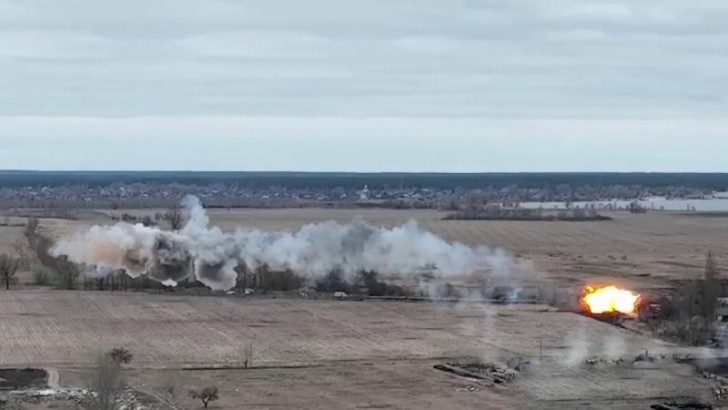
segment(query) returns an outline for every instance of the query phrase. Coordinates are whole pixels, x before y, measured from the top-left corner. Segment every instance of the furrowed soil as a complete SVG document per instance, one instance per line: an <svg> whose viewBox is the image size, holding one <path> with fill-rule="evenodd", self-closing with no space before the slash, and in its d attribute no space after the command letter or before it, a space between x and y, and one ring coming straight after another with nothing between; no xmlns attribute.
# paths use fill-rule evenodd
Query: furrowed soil
<svg viewBox="0 0 728 410"><path fill-rule="evenodd" d="M638 365L584 367L583 356L616 354L629 358L645 350L668 355L686 350L573 313L556 312L543 306L509 307L472 304L444 305L425 303L335 301L244 297L50 290L33 286L30 271L19 273L20 285L8 292L0 290L0 364L4 367L54 367L60 370L62 386L81 386L93 354L123 345L135 355L127 373L134 387L164 396L173 384L177 400L186 408L202 407L187 396L190 389L216 385L222 398L210 408L435 408L643 408L669 397L705 397L711 389L690 367L667 362L645 367ZM442 212L426 211L297 209L293 210L211 210L211 221L225 229L244 227L271 230L295 230L306 224L332 220L346 222L358 217L388 228L415 219L421 227L451 241L502 248L533 264L535 271L563 287L579 287L591 282L615 282L639 291L667 288L673 280L700 276L707 251L712 251L722 267L728 254L728 218L652 212L644 215L612 214L614 221L590 222L444 221ZM543 362L507 385L485 386L464 378L434 370L433 365L466 356L492 361L544 357ZM109 212L86 212L80 220L42 219L42 229L55 236L67 235L93 223L112 223ZM0 252L13 252L13 244L22 237L22 227L0 227ZM243 369L245 348L253 344L253 368ZM156 211L117 211L143 215Z"/></svg>
<svg viewBox="0 0 728 410"><path fill-rule="evenodd" d="M612 403L614 391L636 403L662 397L708 395L709 387L689 367L666 363L658 369L629 366L584 367L575 338L587 346L591 355L611 354L617 342L620 356L631 358L647 349L655 355L682 352L679 348L577 314L556 312L543 306L496 306L477 304L439 305L428 303L331 301L210 296L181 296L83 291L18 291L4 292L0 301L0 361L6 367L53 367L61 370L61 385L81 385L93 354L123 345L135 355L128 374L135 388L163 395L172 381L182 393L179 401L191 407L195 404L184 395L190 389L217 386L223 398L217 408L235 408L245 402L253 408L476 408L486 400L495 408L520 408L536 404L543 406L566 402ZM512 383L501 386L484 386L475 381L434 370L433 365L466 357L491 362L505 362L516 358L543 359L543 363L526 371ZM252 368L244 369L245 348L253 343Z"/></svg>

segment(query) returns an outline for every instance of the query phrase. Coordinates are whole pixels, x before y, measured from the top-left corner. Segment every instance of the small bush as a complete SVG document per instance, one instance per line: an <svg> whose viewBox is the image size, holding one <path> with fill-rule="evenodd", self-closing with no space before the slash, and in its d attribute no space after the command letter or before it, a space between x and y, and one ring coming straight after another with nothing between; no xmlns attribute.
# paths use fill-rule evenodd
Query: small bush
<svg viewBox="0 0 728 410"><path fill-rule="evenodd" d="M6 289L9 290L11 286L16 283L17 278L14 276L17 272L20 265L20 259L10 256L11 255L2 254L0 257L0 279L2 279Z"/></svg>
<svg viewBox="0 0 728 410"><path fill-rule="evenodd" d="M119 365L125 364L129 364L133 360L133 356L131 352L125 348L115 348L110 351L109 355L113 362Z"/></svg>
<svg viewBox="0 0 728 410"><path fill-rule="evenodd" d="M90 402L84 407L88 409L99 410L115 410L117 407L115 402L124 389L125 383L121 368L118 363L112 360L110 354L99 354L95 360L95 365L86 376L86 382L88 387L96 394L90 398Z"/></svg>
<svg viewBox="0 0 728 410"><path fill-rule="evenodd" d="M200 392L194 391L190 391L190 395L193 399L197 399L201 400L205 408L207 408L210 402L215 401L219 399L218 389L215 387L209 387L204 389Z"/></svg>

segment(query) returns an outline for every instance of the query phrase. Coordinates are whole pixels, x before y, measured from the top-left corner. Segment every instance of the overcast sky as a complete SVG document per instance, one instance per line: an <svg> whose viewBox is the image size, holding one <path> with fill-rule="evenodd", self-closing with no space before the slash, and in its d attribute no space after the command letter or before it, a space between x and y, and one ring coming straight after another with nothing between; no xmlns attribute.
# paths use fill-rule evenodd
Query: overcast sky
<svg viewBox="0 0 728 410"><path fill-rule="evenodd" d="M608 1L566 0L197 0L54 1L0 0L0 169L115 169L376 171L728 171L728 0L630 0Z"/></svg>

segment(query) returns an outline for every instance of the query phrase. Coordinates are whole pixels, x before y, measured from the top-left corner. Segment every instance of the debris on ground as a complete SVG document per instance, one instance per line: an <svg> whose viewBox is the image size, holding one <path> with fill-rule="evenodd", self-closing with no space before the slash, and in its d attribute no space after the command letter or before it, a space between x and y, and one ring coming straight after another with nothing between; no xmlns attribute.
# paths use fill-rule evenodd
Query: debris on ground
<svg viewBox="0 0 728 410"><path fill-rule="evenodd" d="M672 357L674 362L679 363L688 363L692 361L693 361L693 359L690 355L684 354L674 354Z"/></svg>
<svg viewBox="0 0 728 410"><path fill-rule="evenodd" d="M653 356L650 356L649 352L645 351L644 353L641 353L635 357L634 361L635 363L640 362L653 362L657 359Z"/></svg>
<svg viewBox="0 0 728 410"><path fill-rule="evenodd" d="M47 387L45 381L47 377L47 373L44 369L24 368L0 368L0 390L7 391L26 389L34 389Z"/></svg>
<svg viewBox="0 0 728 410"><path fill-rule="evenodd" d="M589 365L604 364L614 364L616 365L624 363L624 359L622 358L612 359L610 358L596 357L585 358L584 362Z"/></svg>
<svg viewBox="0 0 728 410"><path fill-rule="evenodd" d="M710 372L702 371L701 373L702 377L706 379L711 380L712 386L713 395L716 400L728 400L728 379L724 377Z"/></svg>
<svg viewBox="0 0 728 410"><path fill-rule="evenodd" d="M492 363L468 362L469 363L453 363L439 364L434 366L435 369L455 374L459 376L482 381L491 384L501 384L512 381L517 378L520 372L524 370L528 362L519 359L513 363L515 369L507 365L503 366Z"/></svg>
<svg viewBox="0 0 728 410"><path fill-rule="evenodd" d="M52 389L32 390L12 391L7 393L6 402L11 402L19 404L57 403L62 402L77 407L86 405L95 397L95 393L87 389L76 389L69 388L65 389ZM123 410L171 410L176 408L174 406L148 394L131 389L126 389L120 393L116 400L116 408Z"/></svg>
<svg viewBox="0 0 728 410"><path fill-rule="evenodd" d="M670 402L659 404L652 405L651 408L657 410L713 410L713 405L708 403L704 403L696 401L688 401L686 402Z"/></svg>
<svg viewBox="0 0 728 410"><path fill-rule="evenodd" d="M461 392L467 391L468 392L476 392L481 390L479 389L474 386L468 386L464 388L457 388L456 391Z"/></svg>

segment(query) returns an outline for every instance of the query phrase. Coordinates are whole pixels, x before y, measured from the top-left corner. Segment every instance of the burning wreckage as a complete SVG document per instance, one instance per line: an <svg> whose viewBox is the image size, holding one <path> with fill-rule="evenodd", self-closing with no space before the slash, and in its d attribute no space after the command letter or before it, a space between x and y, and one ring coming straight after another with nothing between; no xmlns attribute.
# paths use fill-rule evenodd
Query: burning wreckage
<svg viewBox="0 0 728 410"><path fill-rule="evenodd" d="M635 317L639 308L640 295L613 285L600 287L586 286L584 289L580 299L580 309L579 313L581 313L599 320L614 324L620 323L625 317Z"/></svg>

